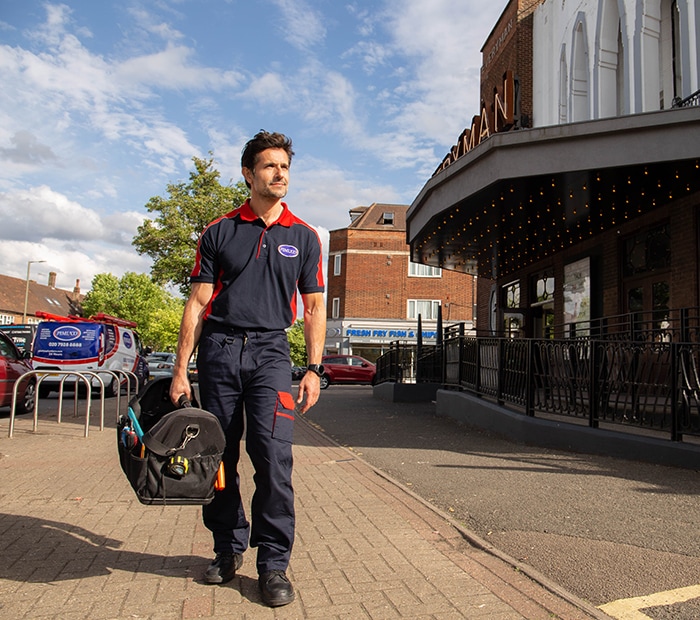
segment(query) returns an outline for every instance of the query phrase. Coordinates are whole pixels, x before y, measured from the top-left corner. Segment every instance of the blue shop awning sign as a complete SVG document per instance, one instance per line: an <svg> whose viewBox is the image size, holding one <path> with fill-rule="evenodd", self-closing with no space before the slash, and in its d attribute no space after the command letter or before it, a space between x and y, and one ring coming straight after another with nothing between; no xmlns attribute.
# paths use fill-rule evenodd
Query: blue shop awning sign
<svg viewBox="0 0 700 620"><path fill-rule="evenodd" d="M360 338L370 338L374 339L378 338L390 340L403 339L414 339L417 337L416 330L410 329L376 329L354 328L346 328L345 335L349 338L357 339ZM436 339L437 335L436 331L423 330L422 335L422 339Z"/></svg>

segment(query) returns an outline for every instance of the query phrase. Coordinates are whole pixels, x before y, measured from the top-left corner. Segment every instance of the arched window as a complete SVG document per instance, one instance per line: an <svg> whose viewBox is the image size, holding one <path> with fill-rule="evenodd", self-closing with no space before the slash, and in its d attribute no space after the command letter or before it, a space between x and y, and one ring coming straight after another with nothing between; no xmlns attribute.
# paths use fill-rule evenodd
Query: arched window
<svg viewBox="0 0 700 620"><path fill-rule="evenodd" d="M564 125L568 120L568 98L569 94L568 87L568 71L566 59L566 49L563 45L560 60L559 89L559 123Z"/></svg>
<svg viewBox="0 0 700 620"><path fill-rule="evenodd" d="M571 87L571 91L572 109L571 120L575 122L590 119L589 94L589 75L588 48L583 18L581 18L574 29L573 36Z"/></svg>
<svg viewBox="0 0 700 620"><path fill-rule="evenodd" d="M671 107L674 99L683 97L683 90L682 85L683 81L681 51L682 38L680 12L677 0L663 0L661 7L661 17L659 55L661 90L660 103L663 110Z"/></svg>
<svg viewBox="0 0 700 620"><path fill-rule="evenodd" d="M666 105L662 84L662 75L661 17L661 0L644 0L640 4L642 11L639 30L640 44L639 67L635 67L635 74L641 82L638 91L641 95L641 100L635 103L635 112L644 112L657 110Z"/></svg>
<svg viewBox="0 0 700 620"><path fill-rule="evenodd" d="M625 92L625 67L624 60L625 46L621 28L621 18L617 0L603 0L601 7L598 38L597 74L598 82L598 117L602 118L620 115L627 112Z"/></svg>

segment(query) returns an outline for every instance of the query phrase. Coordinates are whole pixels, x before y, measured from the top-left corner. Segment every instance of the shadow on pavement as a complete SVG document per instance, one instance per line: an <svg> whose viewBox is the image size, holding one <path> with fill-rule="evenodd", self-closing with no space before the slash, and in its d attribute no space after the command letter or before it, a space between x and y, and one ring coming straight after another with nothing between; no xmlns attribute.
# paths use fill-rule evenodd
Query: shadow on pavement
<svg viewBox="0 0 700 620"><path fill-rule="evenodd" d="M122 550L123 541L101 536L75 525L21 515L0 514L0 523L4 537L13 539L3 549L0 565L0 579L37 583L77 579L111 574L115 569L132 573L144 572L179 577L201 574L210 560L196 556L166 556Z"/></svg>

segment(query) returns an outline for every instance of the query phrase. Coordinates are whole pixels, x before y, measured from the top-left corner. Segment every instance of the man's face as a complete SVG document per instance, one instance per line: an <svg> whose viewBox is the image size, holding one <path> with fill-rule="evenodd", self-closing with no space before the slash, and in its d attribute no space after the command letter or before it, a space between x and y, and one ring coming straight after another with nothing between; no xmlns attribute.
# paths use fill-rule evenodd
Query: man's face
<svg viewBox="0 0 700 620"><path fill-rule="evenodd" d="M265 150L258 154L254 170L243 168L243 175L251 187L251 197L256 197L280 199L285 197L288 189L289 175L289 159L284 149L272 148Z"/></svg>

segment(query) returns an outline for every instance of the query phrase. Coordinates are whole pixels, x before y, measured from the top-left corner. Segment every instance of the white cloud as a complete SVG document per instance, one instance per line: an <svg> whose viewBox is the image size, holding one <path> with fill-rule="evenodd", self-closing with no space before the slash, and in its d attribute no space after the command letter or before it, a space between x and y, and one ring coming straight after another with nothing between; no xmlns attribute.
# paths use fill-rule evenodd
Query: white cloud
<svg viewBox="0 0 700 620"><path fill-rule="evenodd" d="M88 50L75 35L66 32L70 11L64 6L47 5L47 21L34 34L34 38L49 46L41 53L0 44L0 80L4 86L0 95L0 160L14 160L12 168L0 173L0 177L10 178L33 170L50 158L55 165L74 159L82 134L96 132L112 143L125 141L147 158L149 164L163 173L172 174L177 168L176 162L199 152L184 129L167 117L157 89L204 91L215 92L236 87L243 77L239 73L200 66L193 60L193 51L185 46L168 43L162 50L121 60L103 57ZM61 144L60 150L53 149L53 144Z"/></svg>
<svg viewBox="0 0 700 620"><path fill-rule="evenodd" d="M411 127L418 136L450 144L469 123L473 115L479 113L480 49L484 42L484 33L488 33L502 11L498 3L485 4L478 0L468 0L457 5L451 0L433 0L429 3L419 0L389 0L386 13L395 48L415 62L413 76L402 87L415 93L414 99L397 114L396 123L402 126Z"/></svg>
<svg viewBox="0 0 700 620"><path fill-rule="evenodd" d="M368 184L367 180L349 177L348 172L327 161L322 161L311 157L303 156L295 160L291 170L290 189L287 200L291 210L311 225L333 230L347 227L350 222L349 211L360 205L367 205L377 202L395 203L400 202L401 198L394 188L379 184Z"/></svg>
<svg viewBox="0 0 700 620"><path fill-rule="evenodd" d="M296 48L304 50L320 43L326 37L326 30L320 15L312 9L305 0L271 0L282 12L282 36Z"/></svg>
<svg viewBox="0 0 700 620"><path fill-rule="evenodd" d="M391 54L390 49L385 45L373 40L374 41L361 41L350 50L343 54L343 57L348 58L354 56L360 57L364 68L368 74L372 74L376 68L386 65Z"/></svg>
<svg viewBox="0 0 700 620"><path fill-rule="evenodd" d="M102 220L105 232L105 240L109 240L111 244L127 248L131 247L132 241L137 232L138 227L143 223L147 216L145 213L133 211L124 211L126 212L111 213L103 216ZM154 214L148 214L152 218ZM135 253L135 250L130 250Z"/></svg>
<svg viewBox="0 0 700 620"><path fill-rule="evenodd" d="M257 102L264 103L267 105L284 104L288 95L288 90L282 78L279 74L268 72L257 78L252 79L244 94L245 97L249 97Z"/></svg>
<svg viewBox="0 0 700 620"><path fill-rule="evenodd" d="M107 272L120 276L129 271L144 273L150 271L150 258L138 255L130 244L145 214L133 211L101 215L44 186L0 194L0 213L3 223L0 233L0 260L5 274L26 277L26 261L43 260L47 262L37 271L56 272L64 282L58 288L72 287L75 279L80 279L84 289L96 274Z"/></svg>
<svg viewBox="0 0 700 620"><path fill-rule="evenodd" d="M135 89L150 89L156 87L168 90L197 89L209 89L215 91L235 87L242 81L242 74L232 71L222 71L197 65L190 59L194 54L193 50L187 47L168 44L166 49L151 54L130 58L114 66L115 77L125 88L129 88L132 96L136 96Z"/></svg>
<svg viewBox="0 0 700 620"><path fill-rule="evenodd" d="M130 7L126 10L135 20L140 27L147 32L156 35L166 41L172 41L181 39L185 36L181 32L174 28L169 24L155 17L148 11L142 8L136 7ZM170 8L165 5L160 6Z"/></svg>
<svg viewBox="0 0 700 620"><path fill-rule="evenodd" d="M79 279L82 293L88 292L93 277L99 273L111 273L118 277L129 271L140 273L147 273L151 270L149 260L131 251L123 249L106 247L99 242L77 243L67 244L50 239L42 242L12 241L3 241L0 245L0 261L3 265L2 274L25 279L27 269L27 261L37 261L42 260L46 262L31 265L31 279L44 284L48 284L48 274L52 272L57 274L56 284L57 288L72 290Z"/></svg>
<svg viewBox="0 0 700 620"><path fill-rule="evenodd" d="M98 215L46 186L40 186L22 190L0 194L0 209L3 225L0 229L0 238L8 240L34 240L48 237L61 240L104 238L104 228Z"/></svg>

